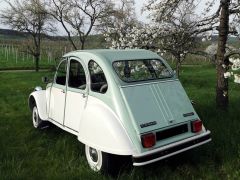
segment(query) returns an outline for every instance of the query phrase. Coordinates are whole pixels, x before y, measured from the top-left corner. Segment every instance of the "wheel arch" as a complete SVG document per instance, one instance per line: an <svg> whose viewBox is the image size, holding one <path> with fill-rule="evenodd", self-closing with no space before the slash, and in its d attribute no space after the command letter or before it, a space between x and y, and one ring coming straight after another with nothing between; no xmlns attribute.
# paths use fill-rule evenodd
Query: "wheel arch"
<svg viewBox="0 0 240 180"><path fill-rule="evenodd" d="M36 103L35 99L33 95L30 95L28 101L28 105L30 110L32 111L34 107L36 104Z"/></svg>
<svg viewBox="0 0 240 180"><path fill-rule="evenodd" d="M35 105L37 106L38 110L39 116L42 120L46 120L48 119L46 107L46 91L44 90L40 90L42 91L35 91L30 94L28 101L28 105L30 110L32 111Z"/></svg>

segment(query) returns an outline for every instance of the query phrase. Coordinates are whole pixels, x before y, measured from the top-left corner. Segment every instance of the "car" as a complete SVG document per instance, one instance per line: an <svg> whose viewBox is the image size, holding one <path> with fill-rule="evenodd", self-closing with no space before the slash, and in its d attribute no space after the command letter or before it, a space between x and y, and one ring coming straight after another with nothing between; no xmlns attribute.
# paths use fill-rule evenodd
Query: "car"
<svg viewBox="0 0 240 180"><path fill-rule="evenodd" d="M114 165L110 166L111 162L117 157L131 157L131 161L134 166L143 166L169 157L185 151L202 145L211 141L211 132L205 128L180 82L175 73L164 59L157 54L148 50L132 49L134 50L121 50L101 49L99 50L80 50L67 53L61 59L52 82L48 82L46 77L44 81L48 83L45 90L40 87L36 87L29 97L29 107L32 112L32 119L34 128L41 128L45 122L49 122L70 133L76 136L79 141L85 145L85 153L88 164L92 170L106 172L110 171Z"/></svg>

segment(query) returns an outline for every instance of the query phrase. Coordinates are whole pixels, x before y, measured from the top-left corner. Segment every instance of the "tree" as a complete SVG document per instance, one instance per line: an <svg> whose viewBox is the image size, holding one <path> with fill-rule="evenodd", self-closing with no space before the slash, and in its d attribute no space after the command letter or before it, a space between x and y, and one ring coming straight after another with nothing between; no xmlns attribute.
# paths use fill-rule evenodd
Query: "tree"
<svg viewBox="0 0 240 180"><path fill-rule="evenodd" d="M153 32L150 29L147 25L137 24L136 24L132 26L125 26L125 24L121 22L120 24L115 23L115 27L109 28L108 27L108 31L103 35L107 38L104 39L110 44L110 48L119 49L133 48L150 49L152 45L152 40L153 38L149 36L154 36Z"/></svg>
<svg viewBox="0 0 240 180"><path fill-rule="evenodd" d="M136 16L134 6L134 0L119 0L117 4L115 4L112 8L112 13L104 18L101 19L100 25L97 29L105 35L105 40L110 43L111 43L112 48L125 48L124 46L123 40L129 32L138 22L137 23Z"/></svg>
<svg viewBox="0 0 240 180"><path fill-rule="evenodd" d="M162 52L166 52L171 54L174 58L176 62L176 72L179 77L181 64L184 61L187 54L192 53L196 46L199 32L196 25L197 25L194 19L196 19L196 15L194 13L195 5L191 2L183 2L177 6L174 12L171 16L167 18L163 21L162 18L153 15L152 19L153 18L157 26L162 28L155 28L158 32L159 36L157 38L157 46Z"/></svg>
<svg viewBox="0 0 240 180"><path fill-rule="evenodd" d="M112 48L141 48L148 49L157 50L162 53L166 52L172 54L176 60L177 74L179 75L180 66L182 62L185 58L187 53L188 53L193 49L196 44L196 40L198 32L196 28L196 23L190 20L190 15L193 16L193 12L194 6L192 3L182 3L176 9L174 13L171 17L163 20L158 18L155 14L151 16L152 20L152 23L148 24L139 23L132 18L129 14L124 11L124 8L120 8L120 12L126 16L122 21L115 20L113 25L108 28L108 32L105 33L106 39L108 42L112 42ZM151 8L148 9L151 10Z"/></svg>
<svg viewBox="0 0 240 180"><path fill-rule="evenodd" d="M112 4L111 11L111 13L101 19L98 28L98 30L104 33L108 31L109 28L113 28L118 24L124 23L125 26L131 26L137 21L136 18L135 10L134 6L135 4L134 0L118 0L114 2L116 3L114 4Z"/></svg>
<svg viewBox="0 0 240 180"><path fill-rule="evenodd" d="M110 48L120 49L133 48L141 48L150 49L152 45L152 41L156 35L156 31L153 31L153 27L151 27L147 24L142 23L137 20L134 6L135 5L134 0L120 0L118 4L114 7L112 15L107 17L102 20L101 24L101 28L100 30L104 33L105 39L107 42Z"/></svg>
<svg viewBox="0 0 240 180"><path fill-rule="evenodd" d="M224 78L224 73L228 70L224 68L228 63L229 65L228 59L232 54L226 54L226 44L229 34L236 34L236 28L234 22L239 22L240 5L238 0L221 0L218 9L213 13L210 12L216 0L207 1L206 6L207 6L202 16L196 19L196 26L198 30L199 34L216 29L219 33L218 44L218 48L216 56L216 69L217 73L216 92L216 102L217 106L226 109L228 106L228 80ZM155 11L155 15L158 19L163 21L172 17L175 11L181 3L185 2L189 2L197 4L199 2L192 0L187 1L179 0L149 0L147 8ZM232 19L231 24L229 23L230 15L236 15Z"/></svg>
<svg viewBox="0 0 240 180"><path fill-rule="evenodd" d="M49 25L49 17L46 12L45 9L46 5L44 1L42 0L15 0L12 4L10 1L6 1L8 4L8 8L2 11L1 15L1 19L4 24L11 26L11 28L22 32L27 32L27 34L31 36L31 40L32 42L29 46L28 44L28 49L29 53L33 55L35 60L35 68L37 72L39 69L39 64L41 45L41 41L44 33L48 32L51 29Z"/></svg>
<svg viewBox="0 0 240 180"><path fill-rule="evenodd" d="M92 31L97 22L102 18L106 17L111 11L112 4L110 0L80 0L82 1L76 0L50 0L50 5L48 9L48 13L57 21L61 24L67 34L69 42L70 42L72 46L76 51L80 46L80 49L84 49L86 40L89 35Z"/></svg>

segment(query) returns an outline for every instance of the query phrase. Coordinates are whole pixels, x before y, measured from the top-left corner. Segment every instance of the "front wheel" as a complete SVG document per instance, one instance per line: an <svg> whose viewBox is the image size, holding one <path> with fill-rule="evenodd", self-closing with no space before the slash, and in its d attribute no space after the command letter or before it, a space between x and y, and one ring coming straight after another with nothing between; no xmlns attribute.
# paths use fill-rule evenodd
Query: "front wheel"
<svg viewBox="0 0 240 180"><path fill-rule="evenodd" d="M32 116L33 126L36 128L41 128L41 127L43 123L43 122L39 116L37 107L35 106L34 105L32 112Z"/></svg>

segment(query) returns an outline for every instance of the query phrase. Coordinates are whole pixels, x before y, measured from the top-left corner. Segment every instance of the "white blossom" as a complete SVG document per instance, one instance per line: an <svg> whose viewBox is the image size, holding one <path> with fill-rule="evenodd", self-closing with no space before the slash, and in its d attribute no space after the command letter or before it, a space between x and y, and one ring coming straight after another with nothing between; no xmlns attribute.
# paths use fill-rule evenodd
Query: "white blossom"
<svg viewBox="0 0 240 180"><path fill-rule="evenodd" d="M226 72L225 74L224 72L224 78L230 78L231 77L231 73L230 72Z"/></svg>
<svg viewBox="0 0 240 180"><path fill-rule="evenodd" d="M234 82L236 83L240 83L240 75L236 74L234 74Z"/></svg>
<svg viewBox="0 0 240 180"><path fill-rule="evenodd" d="M232 64L233 62L232 69L234 71L235 71L239 69L240 69L240 59L239 58L237 59L231 59Z"/></svg>
<svg viewBox="0 0 240 180"><path fill-rule="evenodd" d="M231 58L233 57L229 58L229 61L232 63L231 68L232 71L229 70L228 72L224 73L224 78L231 78L229 77L234 76L234 81L235 83L239 83L240 85L240 75L236 73L231 72L233 71L236 71L240 69L240 59L238 58Z"/></svg>

